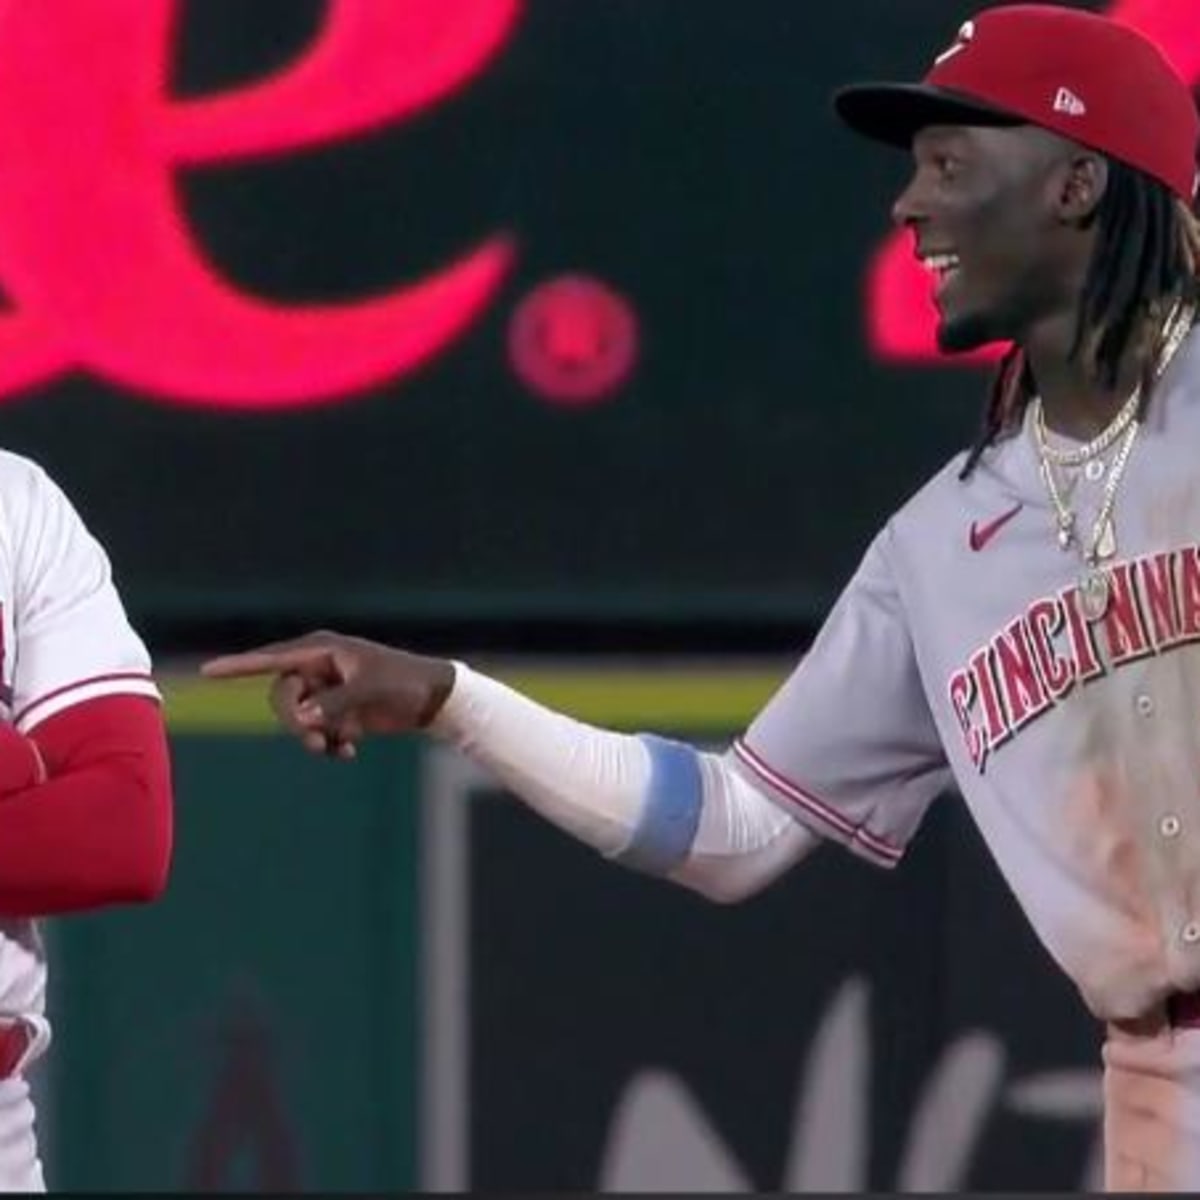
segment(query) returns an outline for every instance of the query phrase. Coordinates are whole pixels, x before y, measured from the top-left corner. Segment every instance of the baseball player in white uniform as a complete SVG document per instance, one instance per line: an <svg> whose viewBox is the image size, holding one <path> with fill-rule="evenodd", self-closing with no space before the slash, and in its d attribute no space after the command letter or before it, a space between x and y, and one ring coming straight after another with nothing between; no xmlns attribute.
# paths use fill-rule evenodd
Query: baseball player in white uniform
<svg viewBox="0 0 1200 1200"><path fill-rule="evenodd" d="M51 1031L45 1014L47 970L37 919L154 899L166 884L172 841L172 802L167 740L147 650L129 624L114 585L108 559L62 491L39 466L23 457L0 451L0 1191L45 1191L26 1070L47 1049Z"/></svg>
<svg viewBox="0 0 1200 1200"><path fill-rule="evenodd" d="M955 785L1039 937L1107 1030L1104 1052L1107 1185L1113 1190L1200 1190L1200 336L1195 332L1200 240L1193 214L1198 119L1189 89L1158 49L1133 31L1087 12L1050 5L1014 5L984 11L963 25L920 83L852 86L835 98L840 116L857 131L911 151L914 171L893 212L933 275L941 346L950 353L1001 340L1012 344L997 375L979 438L898 509L871 544L806 657L726 753L596 729L549 710L468 666L324 632L207 663L210 677L271 672L276 712L312 751L351 758L362 735L422 729L459 747L543 815L613 859L727 902L748 897L829 840L882 867L897 865L933 799Z"/></svg>

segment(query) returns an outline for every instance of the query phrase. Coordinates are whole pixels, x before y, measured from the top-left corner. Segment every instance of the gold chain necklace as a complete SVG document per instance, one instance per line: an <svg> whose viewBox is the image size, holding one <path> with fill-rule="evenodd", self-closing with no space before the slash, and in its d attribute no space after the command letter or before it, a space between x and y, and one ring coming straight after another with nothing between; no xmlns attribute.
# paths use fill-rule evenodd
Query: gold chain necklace
<svg viewBox="0 0 1200 1200"><path fill-rule="evenodd" d="M1079 544L1084 567L1078 589L1080 609L1086 619L1096 622L1106 614L1111 600L1111 581L1104 563L1116 555L1116 538L1113 517L1118 491L1141 426L1137 416L1142 391L1140 383L1107 428L1085 446L1062 452L1049 444L1041 397L1032 400L1032 429L1041 475L1055 512L1056 540L1063 551ZM1122 439L1106 481L1099 510L1086 548L1078 542L1076 513L1069 507L1055 476L1054 468L1077 466L1096 459L1118 440ZM1194 308L1176 305L1168 318L1169 332L1155 370L1155 380L1164 373L1189 332L1196 314Z"/></svg>
<svg viewBox="0 0 1200 1200"><path fill-rule="evenodd" d="M1039 451L1043 458L1060 467L1074 467L1082 465L1106 452L1134 422L1140 401L1141 389L1137 387L1107 427L1091 441L1078 448L1066 450L1058 449L1049 443L1043 408L1039 399L1034 410L1035 433L1038 439Z"/></svg>

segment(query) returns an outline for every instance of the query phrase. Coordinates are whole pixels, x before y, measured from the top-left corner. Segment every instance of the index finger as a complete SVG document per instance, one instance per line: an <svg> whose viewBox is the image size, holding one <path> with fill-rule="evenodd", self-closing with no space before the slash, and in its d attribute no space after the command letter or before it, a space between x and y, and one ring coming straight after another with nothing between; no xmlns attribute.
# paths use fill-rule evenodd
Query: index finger
<svg viewBox="0 0 1200 1200"><path fill-rule="evenodd" d="M200 673L207 678L233 678L272 674L313 667L329 663L333 650L327 647L284 642L243 652L219 656L201 664Z"/></svg>

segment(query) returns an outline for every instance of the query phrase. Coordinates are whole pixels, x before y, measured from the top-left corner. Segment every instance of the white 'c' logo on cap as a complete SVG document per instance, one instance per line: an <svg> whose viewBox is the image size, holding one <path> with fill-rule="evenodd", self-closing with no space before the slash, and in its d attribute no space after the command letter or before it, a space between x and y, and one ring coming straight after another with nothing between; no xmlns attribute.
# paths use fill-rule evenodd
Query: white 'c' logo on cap
<svg viewBox="0 0 1200 1200"><path fill-rule="evenodd" d="M955 42L935 59L935 65L940 65L965 49L975 37L976 29L974 21L968 20L959 29Z"/></svg>

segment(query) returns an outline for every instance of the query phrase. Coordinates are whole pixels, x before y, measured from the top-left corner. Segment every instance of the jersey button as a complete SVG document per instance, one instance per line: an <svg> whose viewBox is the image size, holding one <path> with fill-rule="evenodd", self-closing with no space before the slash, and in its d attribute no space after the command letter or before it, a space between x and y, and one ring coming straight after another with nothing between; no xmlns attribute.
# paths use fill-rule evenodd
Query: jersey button
<svg viewBox="0 0 1200 1200"><path fill-rule="evenodd" d="M1182 941L1188 944L1194 944L1200 940L1200 924L1194 922L1190 922L1183 927L1181 934Z"/></svg>
<svg viewBox="0 0 1200 1200"><path fill-rule="evenodd" d="M1145 694L1140 694L1136 697L1135 704L1137 712L1144 717L1148 717L1152 715L1155 707L1154 702L1150 696Z"/></svg>
<svg viewBox="0 0 1200 1200"><path fill-rule="evenodd" d="M1160 821L1159 826L1159 830L1162 836L1169 839L1177 836L1181 831L1182 826L1179 818L1174 815L1166 815Z"/></svg>

